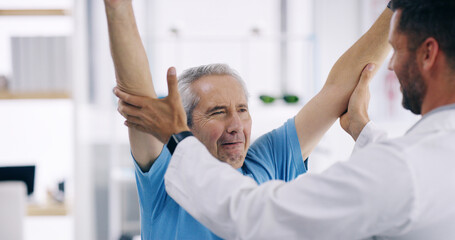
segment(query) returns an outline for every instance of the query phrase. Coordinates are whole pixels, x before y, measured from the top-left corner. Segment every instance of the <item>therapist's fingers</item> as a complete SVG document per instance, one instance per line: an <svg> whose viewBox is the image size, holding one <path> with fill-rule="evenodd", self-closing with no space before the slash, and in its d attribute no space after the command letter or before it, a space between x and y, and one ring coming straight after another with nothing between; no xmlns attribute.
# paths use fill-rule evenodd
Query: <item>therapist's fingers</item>
<svg viewBox="0 0 455 240"><path fill-rule="evenodd" d="M374 74L375 64L370 63L364 68L361 74L361 76L356 88L356 90L369 92L369 85Z"/></svg>
<svg viewBox="0 0 455 240"><path fill-rule="evenodd" d="M142 124L140 125L144 124L144 122L141 118L134 116L129 115L126 117L126 121L136 124Z"/></svg>
<svg viewBox="0 0 455 240"><path fill-rule="evenodd" d="M363 129L365 125L369 122L368 109L370 97L369 84L374 74L375 64L369 64L363 69L358 83L350 98L347 112L343 114L340 118L340 124L343 129L352 136L355 141L358 136Z"/></svg>
<svg viewBox="0 0 455 240"><path fill-rule="evenodd" d="M172 113L172 121L175 123L172 127L171 133L174 133L186 130L188 131L186 114L184 109L178 89L178 83L177 78L176 71L174 67L170 67L168 70L167 80L168 82L168 96L166 100L169 108Z"/></svg>
<svg viewBox="0 0 455 240"><path fill-rule="evenodd" d="M177 78L176 71L175 67L170 67L168 70L167 74L168 92L168 96L172 98L174 98L177 96L179 96L178 87L178 83Z"/></svg>
<svg viewBox="0 0 455 240"><path fill-rule="evenodd" d="M137 130L143 132L147 133L147 129L141 125L131 121L125 121L124 124L126 126L129 128L132 128Z"/></svg>
<svg viewBox="0 0 455 240"><path fill-rule="evenodd" d="M353 108L351 109L355 111L360 111L363 115L367 114L367 113L370 97L369 85L374 74L375 64L374 64L369 63L364 69L361 74L360 80L359 81L351 97L349 104L348 110L349 112L349 108Z"/></svg>
<svg viewBox="0 0 455 240"><path fill-rule="evenodd" d="M121 90L117 87L116 86L113 90L114 93L118 98L131 105L139 107L143 107L145 101L145 97L135 96L127 93Z"/></svg>
<svg viewBox="0 0 455 240"><path fill-rule="evenodd" d="M140 108L137 107L129 104L120 99L118 102L118 104L117 111L125 118L127 118L129 116L134 116L138 117L142 115L141 114Z"/></svg>

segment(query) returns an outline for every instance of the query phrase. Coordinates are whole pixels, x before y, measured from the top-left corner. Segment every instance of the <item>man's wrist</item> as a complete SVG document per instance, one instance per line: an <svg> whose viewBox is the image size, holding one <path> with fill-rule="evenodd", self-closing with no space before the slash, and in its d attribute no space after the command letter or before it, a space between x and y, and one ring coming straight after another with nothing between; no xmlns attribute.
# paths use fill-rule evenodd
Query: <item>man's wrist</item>
<svg viewBox="0 0 455 240"><path fill-rule="evenodd" d="M183 141L186 137L193 136L192 132L188 131L183 131L176 134L171 135L171 136L167 144L167 147L172 156L179 142Z"/></svg>

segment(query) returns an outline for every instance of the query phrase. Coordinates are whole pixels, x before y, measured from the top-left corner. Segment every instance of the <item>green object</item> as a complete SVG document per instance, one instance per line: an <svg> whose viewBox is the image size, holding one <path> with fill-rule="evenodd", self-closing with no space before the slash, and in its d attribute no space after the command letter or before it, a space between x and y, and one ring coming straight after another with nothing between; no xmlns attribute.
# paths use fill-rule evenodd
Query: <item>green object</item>
<svg viewBox="0 0 455 240"><path fill-rule="evenodd" d="M259 98L263 101L261 102L267 103L271 103L275 101L275 98L270 96L265 95L261 95Z"/></svg>
<svg viewBox="0 0 455 240"><path fill-rule="evenodd" d="M295 103L299 101L299 100L298 96L292 95L284 95L283 98L286 101L284 102L291 103Z"/></svg>
<svg viewBox="0 0 455 240"><path fill-rule="evenodd" d="M287 103L297 103L299 100L298 96L294 95L283 95L284 96L280 97L281 98ZM260 95L260 97L259 97L263 103L269 104L274 102L274 101L279 98L276 98L272 96L266 95Z"/></svg>

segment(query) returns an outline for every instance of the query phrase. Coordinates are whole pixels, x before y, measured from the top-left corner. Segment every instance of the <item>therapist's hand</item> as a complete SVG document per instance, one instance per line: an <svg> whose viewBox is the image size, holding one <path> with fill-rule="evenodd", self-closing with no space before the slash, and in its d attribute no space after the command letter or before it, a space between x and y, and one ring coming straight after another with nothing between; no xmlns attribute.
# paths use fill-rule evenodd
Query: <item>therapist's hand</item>
<svg viewBox="0 0 455 240"><path fill-rule="evenodd" d="M356 141L361 132L365 126L370 120L368 114L368 107L370 98L369 85L370 81L373 76L374 64L368 64L363 70L361 74L360 79L357 85L350 98L347 112L343 114L340 118L340 124L343 129Z"/></svg>
<svg viewBox="0 0 455 240"><path fill-rule="evenodd" d="M176 72L174 66L168 69L167 77L168 85L168 96L162 99L157 99L148 97L144 97L128 94L115 87L114 89L114 93L119 99L119 103L118 110L122 116L126 118L125 125L153 135L163 143L167 143L171 135L177 133L184 131L189 131L187 124L186 114L183 107L178 89Z"/></svg>

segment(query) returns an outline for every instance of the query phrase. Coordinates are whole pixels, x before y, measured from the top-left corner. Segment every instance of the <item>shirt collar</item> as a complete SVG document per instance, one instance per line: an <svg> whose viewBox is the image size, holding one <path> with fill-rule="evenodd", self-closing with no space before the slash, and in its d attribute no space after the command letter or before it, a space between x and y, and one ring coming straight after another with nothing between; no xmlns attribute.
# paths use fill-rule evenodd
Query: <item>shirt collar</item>
<svg viewBox="0 0 455 240"><path fill-rule="evenodd" d="M439 130L455 130L455 104L449 104L435 109L431 111L426 114L415 124L408 130L406 134L422 133L425 132Z"/></svg>

